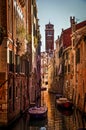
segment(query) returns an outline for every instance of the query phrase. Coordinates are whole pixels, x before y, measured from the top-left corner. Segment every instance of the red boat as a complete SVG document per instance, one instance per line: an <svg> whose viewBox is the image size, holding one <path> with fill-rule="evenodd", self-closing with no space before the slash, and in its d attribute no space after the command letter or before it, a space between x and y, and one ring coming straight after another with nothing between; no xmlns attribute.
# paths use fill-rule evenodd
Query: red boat
<svg viewBox="0 0 86 130"><path fill-rule="evenodd" d="M71 116L73 113L73 109L69 110L71 109L62 109L59 107L57 108L60 113L65 116Z"/></svg>
<svg viewBox="0 0 86 130"><path fill-rule="evenodd" d="M64 109L72 109L73 107L73 103L66 98L60 98L56 100L56 106L61 108Z"/></svg>
<svg viewBox="0 0 86 130"><path fill-rule="evenodd" d="M46 106L44 106L38 107L37 106L29 108L28 114L29 113L31 119L43 119L47 117L47 110L48 110Z"/></svg>

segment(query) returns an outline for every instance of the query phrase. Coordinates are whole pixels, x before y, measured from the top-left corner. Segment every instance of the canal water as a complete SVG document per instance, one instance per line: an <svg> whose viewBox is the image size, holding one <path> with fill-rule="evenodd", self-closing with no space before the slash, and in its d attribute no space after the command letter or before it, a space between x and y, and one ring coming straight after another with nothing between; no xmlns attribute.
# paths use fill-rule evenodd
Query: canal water
<svg viewBox="0 0 86 130"><path fill-rule="evenodd" d="M55 94L49 93L47 92L49 91L43 91L41 92L42 96L41 99L41 103L42 105L46 105L48 108L47 119L36 121L38 120L32 121L29 120L29 115L27 113L21 118L14 123L9 130L79 130L80 127L81 128L86 128L86 122L85 118L82 118L82 116L80 112L75 110L71 112L65 111L60 111L56 108L55 103ZM81 130L83 129L80 129Z"/></svg>

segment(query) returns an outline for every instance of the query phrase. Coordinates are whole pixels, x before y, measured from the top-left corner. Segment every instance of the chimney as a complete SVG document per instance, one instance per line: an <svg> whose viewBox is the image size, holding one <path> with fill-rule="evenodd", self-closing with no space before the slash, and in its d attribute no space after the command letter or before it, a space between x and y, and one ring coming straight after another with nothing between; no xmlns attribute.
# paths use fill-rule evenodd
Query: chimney
<svg viewBox="0 0 86 130"><path fill-rule="evenodd" d="M62 34L64 30L62 27Z"/></svg>
<svg viewBox="0 0 86 130"><path fill-rule="evenodd" d="M73 33L74 31L75 33L76 29L75 26L76 28L75 16L72 17L71 15L70 19L71 29Z"/></svg>

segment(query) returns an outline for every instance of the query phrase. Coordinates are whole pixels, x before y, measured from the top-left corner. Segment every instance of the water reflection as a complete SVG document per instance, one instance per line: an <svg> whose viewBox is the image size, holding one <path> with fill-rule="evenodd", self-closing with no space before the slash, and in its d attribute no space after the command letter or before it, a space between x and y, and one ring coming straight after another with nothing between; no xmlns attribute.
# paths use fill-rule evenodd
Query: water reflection
<svg viewBox="0 0 86 130"><path fill-rule="evenodd" d="M55 94L49 93L47 91L43 93L42 96L44 96L44 104L48 106L48 118L47 129L49 130L53 129L51 130L78 130L80 128L86 128L86 122L85 117L84 119L79 111L74 111L76 110L72 111L62 111L58 110L55 106Z"/></svg>
<svg viewBox="0 0 86 130"><path fill-rule="evenodd" d="M47 119L38 121L37 120L31 121L29 119L29 115L27 113L21 118L15 122L15 124L8 129L11 130L79 130L80 127L81 128L86 128L86 121L84 117L83 119L79 111L75 111L75 109L72 113L68 113L68 111L59 111L55 106L55 94L47 93L49 92L45 91L43 92L42 93L42 105L46 105L48 108L48 115ZM0 129L0 130L4 130L5 129ZM81 130L83 129L80 129Z"/></svg>

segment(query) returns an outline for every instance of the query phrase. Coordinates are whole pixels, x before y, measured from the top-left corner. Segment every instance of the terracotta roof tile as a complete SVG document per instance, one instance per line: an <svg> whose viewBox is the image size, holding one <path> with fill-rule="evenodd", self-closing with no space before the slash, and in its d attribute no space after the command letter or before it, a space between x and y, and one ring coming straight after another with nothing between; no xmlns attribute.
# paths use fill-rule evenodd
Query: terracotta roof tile
<svg viewBox="0 0 86 130"><path fill-rule="evenodd" d="M71 33L71 27L63 31L62 35L63 39L63 44L64 48L65 48L71 45L71 35L70 37ZM86 20L82 22L81 22L76 25L76 30L77 30L85 26L86 26Z"/></svg>

